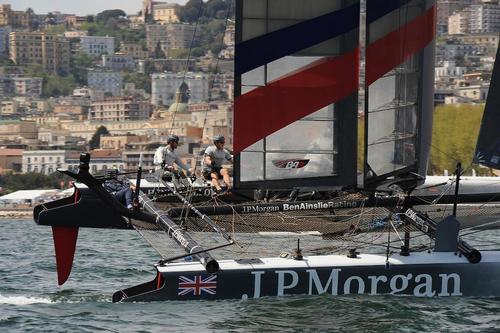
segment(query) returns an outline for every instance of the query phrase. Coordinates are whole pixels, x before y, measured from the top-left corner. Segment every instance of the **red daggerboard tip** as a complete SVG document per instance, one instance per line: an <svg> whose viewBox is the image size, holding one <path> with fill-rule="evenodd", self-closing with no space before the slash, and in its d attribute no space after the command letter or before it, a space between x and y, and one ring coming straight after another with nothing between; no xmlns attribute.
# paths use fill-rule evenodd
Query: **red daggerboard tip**
<svg viewBox="0 0 500 333"><path fill-rule="evenodd" d="M53 226L52 228L56 259L56 263L58 280L58 285L61 285L65 283L69 277L72 267L75 252L76 244L78 233L78 227L57 227Z"/></svg>

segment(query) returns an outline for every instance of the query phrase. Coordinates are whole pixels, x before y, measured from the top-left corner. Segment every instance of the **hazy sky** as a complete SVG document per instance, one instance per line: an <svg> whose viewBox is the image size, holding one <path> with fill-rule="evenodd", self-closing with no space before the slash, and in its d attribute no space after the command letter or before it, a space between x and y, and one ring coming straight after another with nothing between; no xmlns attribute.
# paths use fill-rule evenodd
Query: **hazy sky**
<svg viewBox="0 0 500 333"><path fill-rule="evenodd" d="M142 5L142 0L6 0L4 1L0 1L0 3L10 3L12 8L15 10L25 10L28 8L33 8L36 14L43 14L52 11L59 11L65 13L78 14L76 15L96 14L107 9L121 9L130 14L134 14L139 11ZM170 0L167 2L174 3L185 4L188 0Z"/></svg>

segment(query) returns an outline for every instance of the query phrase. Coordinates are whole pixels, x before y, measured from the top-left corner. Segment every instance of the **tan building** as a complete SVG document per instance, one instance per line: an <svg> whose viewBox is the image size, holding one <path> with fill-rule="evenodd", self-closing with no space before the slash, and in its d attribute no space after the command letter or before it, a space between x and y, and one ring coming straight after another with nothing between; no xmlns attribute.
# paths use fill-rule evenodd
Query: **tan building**
<svg viewBox="0 0 500 333"><path fill-rule="evenodd" d="M26 28L30 25L31 17L29 13L21 11L13 11L10 4L2 4L0 7L0 26L11 26L15 28Z"/></svg>
<svg viewBox="0 0 500 333"><path fill-rule="evenodd" d="M138 143L132 143L128 144L123 152L122 156L124 168L124 171L137 171L139 164L142 153L142 170L145 171L150 170L154 170L154 166L153 161L156 150L160 145L159 143L143 142Z"/></svg>
<svg viewBox="0 0 500 333"><path fill-rule="evenodd" d="M11 115L17 113L18 107L19 107L19 103L17 101L11 100L9 101L1 101L0 104L0 114L3 115Z"/></svg>
<svg viewBox="0 0 500 333"><path fill-rule="evenodd" d="M485 102L487 97L489 88L489 84L474 84L476 85L471 85L460 87L455 89L456 94L460 97L466 98L473 102Z"/></svg>
<svg viewBox="0 0 500 333"><path fill-rule="evenodd" d="M61 105L59 104L54 106L53 113L57 115L61 114L65 114L72 115L79 117L78 119L82 119L87 117L88 109L90 109L86 106L82 105Z"/></svg>
<svg viewBox="0 0 500 333"><path fill-rule="evenodd" d="M149 138L145 135L102 135L100 139L100 145L101 149L124 149L126 144L134 142L140 143L141 142L147 142Z"/></svg>
<svg viewBox="0 0 500 333"><path fill-rule="evenodd" d="M23 149L0 149L0 173L12 171L16 172L20 172L22 167L22 157Z"/></svg>
<svg viewBox="0 0 500 333"><path fill-rule="evenodd" d="M32 121L12 120L0 120L0 138L6 140L11 140L16 141L21 138L28 139L36 139L38 136L38 129L36 123Z"/></svg>
<svg viewBox="0 0 500 333"><path fill-rule="evenodd" d="M126 55L130 56L135 59L145 59L149 56L148 55L147 51L143 50L142 45L141 45L137 43L121 42L120 45L120 52Z"/></svg>
<svg viewBox="0 0 500 333"><path fill-rule="evenodd" d="M96 101L92 103L88 119L91 121L112 121L143 120L149 119L151 114L151 107L149 101L145 100L140 100L133 98L126 98L118 97L116 98L110 98L100 101Z"/></svg>
<svg viewBox="0 0 500 333"><path fill-rule="evenodd" d="M41 32L12 32L10 35L10 59L18 65L24 66L35 63L42 66L43 71L53 73L68 72L70 67L70 46L69 42L66 38L58 36L54 34L48 34Z"/></svg>
<svg viewBox="0 0 500 333"><path fill-rule="evenodd" d="M498 33L494 34L473 34L461 36L457 36L457 38L461 44L472 44L479 45L487 47L491 47L496 48L499 44L500 37Z"/></svg>
<svg viewBox="0 0 500 333"><path fill-rule="evenodd" d="M153 3L152 8L152 12L153 20L157 23L161 24L174 23L179 23L180 21L177 15L177 10L178 12L179 5L175 4L163 3Z"/></svg>
<svg viewBox="0 0 500 333"><path fill-rule="evenodd" d="M461 34L467 34L469 29L468 30L468 26L470 18L469 10L468 9L464 9L464 10L456 12L448 18L448 34L450 35Z"/></svg>

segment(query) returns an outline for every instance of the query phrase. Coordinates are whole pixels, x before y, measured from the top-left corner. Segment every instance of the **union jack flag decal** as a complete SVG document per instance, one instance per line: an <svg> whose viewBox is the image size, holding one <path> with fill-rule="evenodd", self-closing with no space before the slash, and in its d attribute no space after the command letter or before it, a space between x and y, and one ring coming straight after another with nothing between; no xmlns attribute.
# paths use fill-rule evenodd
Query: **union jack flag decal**
<svg viewBox="0 0 500 333"><path fill-rule="evenodd" d="M192 293L193 296L200 296L204 292L211 295L216 295L216 290L217 282L216 280L217 276L213 275L206 277L199 275L189 277L185 276L179 276L178 295L187 295Z"/></svg>

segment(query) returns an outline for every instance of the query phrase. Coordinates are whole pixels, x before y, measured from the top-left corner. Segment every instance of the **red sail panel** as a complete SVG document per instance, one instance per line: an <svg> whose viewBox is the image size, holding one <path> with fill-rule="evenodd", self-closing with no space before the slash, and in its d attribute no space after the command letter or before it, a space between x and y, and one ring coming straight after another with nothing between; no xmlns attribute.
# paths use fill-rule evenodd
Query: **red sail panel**
<svg viewBox="0 0 500 333"><path fill-rule="evenodd" d="M235 99L234 132L239 134L234 138L234 153L236 154L263 138L292 123L330 104L337 102L358 90L359 64L359 52L357 48L355 50L338 57L319 60L296 72L269 83L265 86L257 88Z"/></svg>
<svg viewBox="0 0 500 333"><path fill-rule="evenodd" d="M414 54L420 51L433 40L436 32L436 5L434 5L423 14L396 30L368 45L366 53L366 84L369 85L400 64Z"/></svg>
<svg viewBox="0 0 500 333"><path fill-rule="evenodd" d="M57 227L53 226L52 228L56 259L56 263L58 279L58 285L61 285L65 283L69 277L72 267L75 251L78 233L78 227Z"/></svg>

